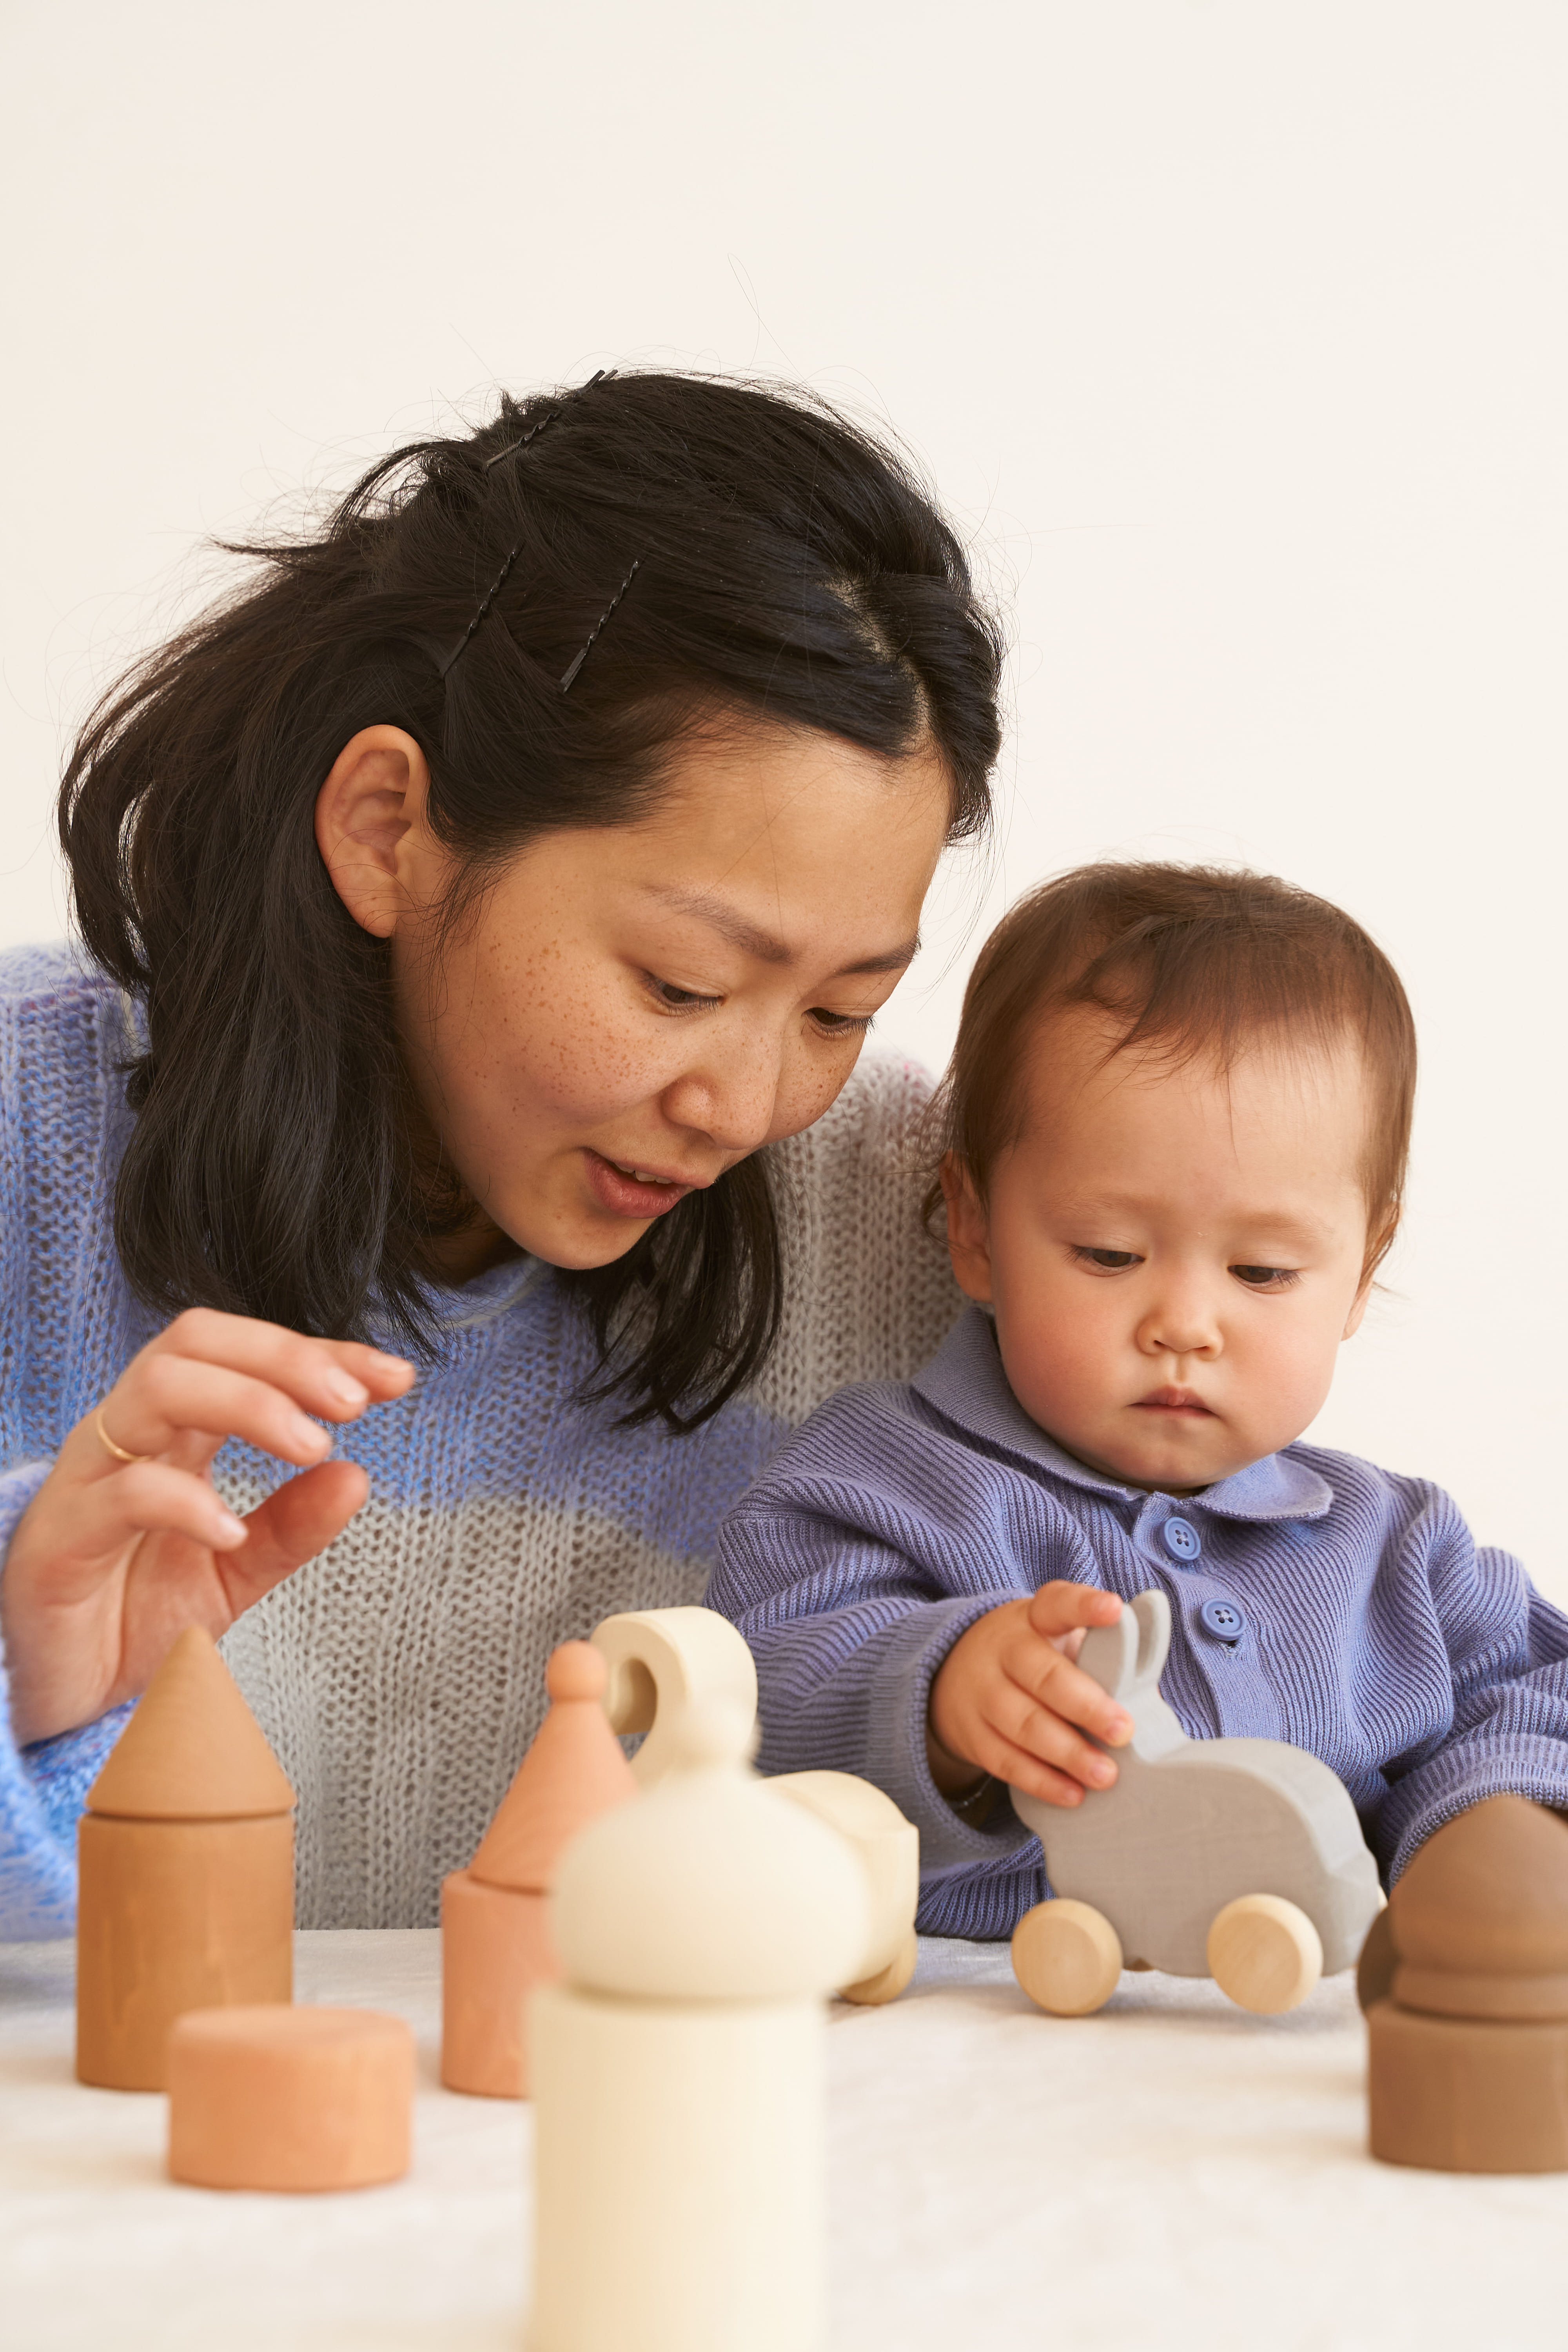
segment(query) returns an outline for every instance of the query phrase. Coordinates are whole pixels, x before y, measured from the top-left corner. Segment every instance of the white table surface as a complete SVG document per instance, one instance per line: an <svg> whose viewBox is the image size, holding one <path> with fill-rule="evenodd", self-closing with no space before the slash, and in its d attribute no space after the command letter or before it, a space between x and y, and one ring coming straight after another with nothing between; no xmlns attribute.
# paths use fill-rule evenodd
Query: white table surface
<svg viewBox="0 0 1568 2352"><path fill-rule="evenodd" d="M1364 2156L1363 2035L1347 1978L1325 1985L1292 2017L1265 2021L1235 2011L1211 1985L1131 1975L1100 2017L1054 2021L1034 2011L1013 1985L1004 1948L926 1943L911 1991L879 2011L833 2007L830 2039L833 2352L1480 2352L1568 2348L1568 2178L1471 2179L1381 2168ZM525 2297L530 2110L511 2103L458 2097L437 2086L438 1940L434 1932L310 1933L299 1937L299 1997L387 2008L411 2019L422 2046L414 2170L402 2184L329 2198L221 2195L173 2186L163 2175L163 2099L87 2089L72 2079L71 1946L0 1946L0 2344L6 2352L519 2352Z"/></svg>

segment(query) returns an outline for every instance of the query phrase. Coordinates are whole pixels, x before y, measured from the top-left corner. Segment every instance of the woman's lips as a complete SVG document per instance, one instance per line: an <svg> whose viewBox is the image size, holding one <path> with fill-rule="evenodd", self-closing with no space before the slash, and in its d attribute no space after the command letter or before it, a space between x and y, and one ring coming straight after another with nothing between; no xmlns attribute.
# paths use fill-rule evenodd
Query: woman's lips
<svg viewBox="0 0 1568 2352"><path fill-rule="evenodd" d="M691 1179L665 1178L657 1171L640 1169L629 1170L592 1149L584 1148L589 1182L602 1207L614 1214L643 1222L667 1213L691 1191L701 1187Z"/></svg>

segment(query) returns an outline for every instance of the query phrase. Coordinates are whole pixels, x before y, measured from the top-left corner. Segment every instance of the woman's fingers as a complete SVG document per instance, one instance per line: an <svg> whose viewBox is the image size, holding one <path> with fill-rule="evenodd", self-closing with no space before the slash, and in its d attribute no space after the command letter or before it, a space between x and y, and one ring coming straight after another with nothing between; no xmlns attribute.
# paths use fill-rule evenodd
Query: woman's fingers
<svg viewBox="0 0 1568 2352"><path fill-rule="evenodd" d="M149 1352L130 1368L101 1409L104 1426L116 1444L131 1453L155 1456L170 1450L186 1432L195 1432L217 1444L233 1436L300 1468L319 1463L332 1446L331 1433L302 1411L285 1389L251 1375L181 1355ZM104 1475L119 1473L118 1459L100 1447ZM369 1402L362 1386L354 1384L361 1406ZM350 1418L347 1406L337 1408L332 1418Z"/></svg>
<svg viewBox="0 0 1568 2352"><path fill-rule="evenodd" d="M47 1549L47 1604L68 1609L96 1592L129 1547L146 1536L171 1535L184 1538L205 1551L233 1551L246 1543L247 1528L203 1476L159 1462L150 1461L123 1467L115 1476L77 1490L68 1521L54 1530L46 1521L37 1531Z"/></svg>
<svg viewBox="0 0 1568 2352"><path fill-rule="evenodd" d="M172 1358L247 1376L280 1390L303 1412L336 1422L354 1418L371 1401L384 1401L403 1394L416 1376L410 1362L363 1344L312 1339L259 1320L197 1307L178 1316L134 1361L115 1391L115 1397L142 1367ZM129 1444L113 1423L110 1431L121 1444Z"/></svg>
<svg viewBox="0 0 1568 2352"><path fill-rule="evenodd" d="M241 1549L228 1550L216 1563L236 1615L331 1543L367 1497L370 1480L356 1464L326 1463L289 1481L247 1516L243 1528L245 1541Z"/></svg>

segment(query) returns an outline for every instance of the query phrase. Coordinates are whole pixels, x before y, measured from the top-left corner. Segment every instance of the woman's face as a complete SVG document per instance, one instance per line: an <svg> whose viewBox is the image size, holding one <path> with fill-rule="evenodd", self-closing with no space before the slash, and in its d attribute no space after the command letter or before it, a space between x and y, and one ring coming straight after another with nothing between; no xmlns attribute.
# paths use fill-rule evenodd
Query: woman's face
<svg viewBox="0 0 1568 2352"><path fill-rule="evenodd" d="M447 1276L464 1280L516 1245L558 1266L586 1268L620 1258L661 1214L759 1147L807 1127L829 1107L853 1068L868 1027L915 951L920 910L949 823L950 784L934 751L894 762L816 731L752 727L695 740L680 751L652 814L632 825L552 832L517 854L447 940L437 919L451 864L423 820L423 763L411 739L390 728L366 730L342 756L318 803L318 837L341 895L364 927L391 937L401 1030L421 1106L482 1218L442 1254Z"/></svg>

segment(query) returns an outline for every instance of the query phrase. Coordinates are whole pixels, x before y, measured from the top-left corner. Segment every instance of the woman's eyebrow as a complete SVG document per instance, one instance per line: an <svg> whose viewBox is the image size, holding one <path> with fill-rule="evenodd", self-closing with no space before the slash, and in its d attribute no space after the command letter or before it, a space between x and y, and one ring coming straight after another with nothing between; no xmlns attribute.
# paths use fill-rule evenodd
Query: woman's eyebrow
<svg viewBox="0 0 1568 2352"><path fill-rule="evenodd" d="M651 886L651 894L680 913L708 924L731 944L761 961L788 965L796 960L795 951L784 940L753 924L726 901L711 895L668 887ZM835 977L867 975L904 969L913 960L921 943L919 935L889 950L847 965Z"/></svg>

